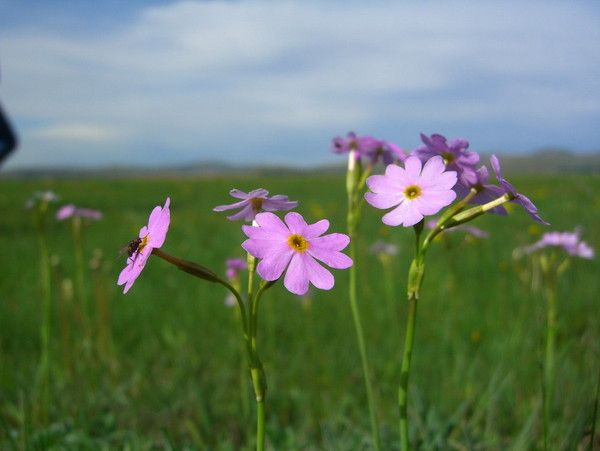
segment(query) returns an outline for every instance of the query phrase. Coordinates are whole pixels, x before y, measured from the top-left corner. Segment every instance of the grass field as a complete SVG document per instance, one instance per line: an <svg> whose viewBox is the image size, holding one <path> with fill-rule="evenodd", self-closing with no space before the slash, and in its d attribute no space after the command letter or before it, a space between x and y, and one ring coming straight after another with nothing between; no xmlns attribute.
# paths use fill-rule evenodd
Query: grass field
<svg viewBox="0 0 600 451"><path fill-rule="evenodd" d="M255 414L234 311L224 305L225 291L221 287L194 279L154 257L127 296L115 284L124 259L117 251L138 233L152 208L171 196L171 226L163 250L210 267L223 274L225 257L242 257L240 224L211 211L214 206L229 202L228 189L262 187L300 201L299 211L311 220L330 218L332 231L345 232L345 196L343 176L303 176L262 179L249 178L32 181L0 181L0 449L241 449L252 442ZM428 254L428 267L419 307L411 384L411 437L420 450L538 450L541 443L541 368L544 338L544 303L539 293L531 289L527 259L515 263L510 254L515 247L534 242L542 231L521 209L515 207L509 217L482 217L473 224L490 232L490 240L465 241L459 233L448 236L450 247L441 242ZM259 339L268 380L267 445L273 450L370 450L369 422L361 370L347 296L348 271L336 271L336 286L331 292L313 291L309 300L296 298L278 285L267 292L261 306ZM385 227L380 221L381 212L366 206L360 231L359 292L384 448L397 450L397 394L405 312L406 271L412 255L412 230ZM551 434L552 450L582 449L590 431L600 362L600 262L576 260L559 284L556 403ZM90 339L82 330L77 297L70 298L69 283L74 277L73 245L68 225L48 218L48 239L53 261L52 375L50 421L45 427L33 418L35 376L40 354L39 327L41 319L38 248L31 214L22 207L33 190L53 189L64 202L102 210L105 218L84 228L86 260L95 256L95 267L86 275L94 327ZM513 179L521 191L532 197L553 230L570 230L581 224L586 241L600 249L600 176L531 177ZM378 261L367 248L380 238L398 243L401 250L394 262L394 299L389 298Z"/></svg>

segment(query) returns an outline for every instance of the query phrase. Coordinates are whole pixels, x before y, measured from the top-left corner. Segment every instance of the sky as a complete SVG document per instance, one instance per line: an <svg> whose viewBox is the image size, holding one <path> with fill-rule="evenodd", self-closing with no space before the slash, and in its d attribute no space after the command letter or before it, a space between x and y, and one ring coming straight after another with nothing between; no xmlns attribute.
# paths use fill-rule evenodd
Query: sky
<svg viewBox="0 0 600 451"><path fill-rule="evenodd" d="M52 1L0 0L0 100L19 134L21 146L8 163L8 168L128 166L155 167L217 161L237 164L307 166L332 163L340 158L329 151L332 137L354 131L393 141L408 150L418 146L420 132L467 138L473 151L515 153L559 146L581 152L600 151L600 2L468 1L443 2L273 1Z"/></svg>

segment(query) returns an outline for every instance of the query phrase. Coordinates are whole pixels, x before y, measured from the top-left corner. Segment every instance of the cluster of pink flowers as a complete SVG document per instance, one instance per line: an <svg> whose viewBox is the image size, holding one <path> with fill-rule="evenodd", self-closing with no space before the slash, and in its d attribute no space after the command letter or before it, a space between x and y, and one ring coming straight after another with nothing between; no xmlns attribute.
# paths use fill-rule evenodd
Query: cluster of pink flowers
<svg viewBox="0 0 600 451"><path fill-rule="evenodd" d="M529 198L519 192L503 177L499 161L495 154L491 158L491 165L499 185L490 185L488 169L484 166L477 167L481 158L477 153L469 150L469 142L461 137L449 141L440 134L427 135L421 134L422 145L413 150L408 156L397 146L369 136L358 136L351 132L344 138L338 137L333 139L332 150L336 153L354 152L358 159L375 155L375 162L380 155L387 166L384 175L373 175L366 180L370 191L364 196L368 203L379 209L394 209L382 217L386 225L408 227L419 223L424 217L434 215L454 201L458 197L462 198L473 192L469 199L470 204L483 205L504 195L508 196L510 201L522 206L533 219L542 224L549 224L539 216L537 208ZM506 214L506 209L500 204L490 210L497 214Z"/></svg>
<svg viewBox="0 0 600 451"><path fill-rule="evenodd" d="M230 195L243 200L234 204L216 207L214 211L221 211L240 208L240 211L227 218L231 220L239 219L254 222L251 226L243 225L242 229L247 238L241 245L251 255L260 260L257 266L257 272L264 280L274 281L283 276L284 286L292 293L302 295L308 291L310 283L319 289L330 290L334 285L334 278L330 271L323 267L319 262L336 269L346 269L352 265L352 260L341 252L349 243L349 236L340 233L324 234L329 229L329 221L324 219L309 225L299 213L288 213L285 217L285 223L271 211L292 209L297 205L297 201L289 201L287 196L280 195L269 197L267 191L261 188L247 193L237 190L231 190ZM169 198L163 208L157 206L151 214L147 225L140 230L138 238L129 243L127 265L119 276L117 285L125 285L124 294L128 291L140 274L153 250L160 247L164 243L170 220ZM237 277L239 271L246 268L246 262L240 259L229 259L227 263L227 278L232 279Z"/></svg>

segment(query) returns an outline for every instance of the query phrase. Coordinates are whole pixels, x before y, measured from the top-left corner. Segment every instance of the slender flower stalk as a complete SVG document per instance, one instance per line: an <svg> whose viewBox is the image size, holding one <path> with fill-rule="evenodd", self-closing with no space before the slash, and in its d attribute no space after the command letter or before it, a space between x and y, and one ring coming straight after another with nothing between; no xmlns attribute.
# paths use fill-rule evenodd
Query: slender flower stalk
<svg viewBox="0 0 600 451"><path fill-rule="evenodd" d="M574 232L549 232L544 234L541 239L531 245L513 250L513 255L517 258L527 254L532 254L548 248L552 249L551 253L540 255L538 260L543 284L543 297L546 302L546 332L545 355L543 373L542 393L543 405L543 441L544 449L548 450L551 442L550 431L554 407L555 381L555 356L557 325L557 287L559 278L567 269L570 265L570 257L577 257L591 260L595 254L594 249L581 239L580 229L576 228ZM560 249L567 253L567 257L561 261L555 249Z"/></svg>
<svg viewBox="0 0 600 451"><path fill-rule="evenodd" d="M374 398L367 352L357 294L357 268L356 264L350 268L349 281L349 299L356 336L365 386L373 445L376 451L381 450L381 443L375 402ZM362 206L362 194L367 176L371 174L372 164L363 169L359 154L354 150L350 150L348 154L348 167L346 179L346 186L348 199L347 222L347 229L350 240L350 258L355 262L357 261L356 250L357 231L360 220L360 214Z"/></svg>
<svg viewBox="0 0 600 451"><path fill-rule="evenodd" d="M61 207L56 213L56 220L62 221L71 218L71 229L74 246L75 269L76 273L77 293L78 300L80 304L81 317L87 342L85 347L89 352L89 347L91 339L91 309L86 276L86 266L84 258L83 219L94 220L99 220L103 217L100 211L87 208L80 208L72 204L68 204Z"/></svg>
<svg viewBox="0 0 600 451"><path fill-rule="evenodd" d="M36 419L43 425L48 423L49 408L51 401L50 382L52 359L50 348L52 300L51 287L51 265L47 242L46 229L46 219L50 203L58 199L54 193L48 191L43 193L37 193L27 202L26 207L33 209L39 250L41 293L42 303L41 307L42 317L40 328L41 355L36 377L35 391L36 395L35 414Z"/></svg>
<svg viewBox="0 0 600 451"><path fill-rule="evenodd" d="M543 395L544 421L544 449L549 450L549 436L554 401L555 355L557 324L556 301L556 279L547 266L543 271L545 280L544 295L546 302L546 336L545 357L544 372Z"/></svg>

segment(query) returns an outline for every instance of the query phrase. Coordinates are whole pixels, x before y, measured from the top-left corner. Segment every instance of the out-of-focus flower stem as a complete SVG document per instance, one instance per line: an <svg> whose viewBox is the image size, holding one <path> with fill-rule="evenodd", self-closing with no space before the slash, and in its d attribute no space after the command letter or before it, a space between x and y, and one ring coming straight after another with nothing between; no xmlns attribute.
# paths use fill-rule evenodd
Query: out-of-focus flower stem
<svg viewBox="0 0 600 451"><path fill-rule="evenodd" d="M543 295L546 302L546 340L545 347L544 378L542 391L544 416L543 421L543 434L544 450L548 450L550 441L550 428L552 417L554 394L554 381L555 377L554 370L557 323L556 301L557 279L559 274L558 268L555 264L555 255L551 255L549 258L542 256L540 260L544 284Z"/></svg>
<svg viewBox="0 0 600 451"><path fill-rule="evenodd" d="M80 305L82 321L85 335L87 341L86 348L89 352L89 347L91 344L91 332L90 309L85 278L85 265L83 249L82 224L81 216L72 216L72 231L74 248L78 297L78 301Z"/></svg>
<svg viewBox="0 0 600 451"><path fill-rule="evenodd" d="M348 201L347 227L350 238L349 251L350 256L354 263L349 269L349 298L361 361L367 399L373 444L376 451L381 449L379 430L368 362L368 357L365 343L361 317L357 297L357 263L356 248L357 230L360 219L360 212L362 204L362 193L366 179L373 168L369 166L363 171L361 161L356 159L354 152L350 152L346 182Z"/></svg>
<svg viewBox="0 0 600 451"><path fill-rule="evenodd" d="M48 206L48 202L42 202L35 211L35 219L40 255L40 274L42 297L42 320L40 328L41 356L36 378L36 389L37 401L35 407L37 420L44 425L48 423L48 413L50 401L50 370L51 366L50 345L51 323L51 271L49 254L46 237L45 220Z"/></svg>

